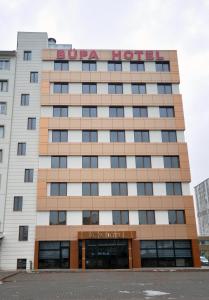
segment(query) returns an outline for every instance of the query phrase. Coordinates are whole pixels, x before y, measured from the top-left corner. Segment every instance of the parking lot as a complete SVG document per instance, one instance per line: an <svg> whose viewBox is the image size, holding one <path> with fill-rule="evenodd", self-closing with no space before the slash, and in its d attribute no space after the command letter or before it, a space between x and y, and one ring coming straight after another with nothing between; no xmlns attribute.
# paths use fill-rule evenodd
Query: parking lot
<svg viewBox="0 0 209 300"><path fill-rule="evenodd" d="M13 299L22 300L32 300L39 299L43 300L64 299L109 299L113 300L118 299L151 299L156 300L167 299L172 300L176 299L191 300L209 300L209 272L199 271L192 271L148 272L100 272L93 272L78 272L74 273L66 272L58 272L24 273L20 273L8 278L0 284L0 300L7 300Z"/></svg>

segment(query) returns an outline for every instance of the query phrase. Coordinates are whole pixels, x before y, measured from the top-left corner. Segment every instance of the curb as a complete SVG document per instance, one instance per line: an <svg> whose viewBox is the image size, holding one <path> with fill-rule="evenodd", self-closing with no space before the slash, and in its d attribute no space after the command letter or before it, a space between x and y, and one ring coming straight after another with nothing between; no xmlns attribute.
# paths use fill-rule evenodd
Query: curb
<svg viewBox="0 0 209 300"><path fill-rule="evenodd" d="M3 282L7 279L20 273L20 271L16 271L18 272L14 272L5 276L1 277L0 278L0 282Z"/></svg>

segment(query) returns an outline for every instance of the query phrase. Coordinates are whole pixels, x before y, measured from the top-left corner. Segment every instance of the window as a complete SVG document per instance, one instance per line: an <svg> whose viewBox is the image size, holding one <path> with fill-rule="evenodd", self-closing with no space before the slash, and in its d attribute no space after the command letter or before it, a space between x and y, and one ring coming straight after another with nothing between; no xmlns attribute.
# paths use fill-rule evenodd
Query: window
<svg viewBox="0 0 209 300"><path fill-rule="evenodd" d="M111 94L123 94L123 85L121 84L110 84L109 82L108 87L108 93Z"/></svg>
<svg viewBox="0 0 209 300"><path fill-rule="evenodd" d="M25 259L17 259L17 269L26 269L26 264L27 260Z"/></svg>
<svg viewBox="0 0 209 300"><path fill-rule="evenodd" d="M125 142L125 131L123 130L111 130L110 133L110 142Z"/></svg>
<svg viewBox="0 0 209 300"><path fill-rule="evenodd" d="M109 61L108 64L108 71L122 71L122 62L120 61L114 62L116 61L111 62L113 61Z"/></svg>
<svg viewBox="0 0 209 300"><path fill-rule="evenodd" d="M83 106L82 109L82 116L85 117L97 117L97 108L96 106L92 106L88 107L89 106Z"/></svg>
<svg viewBox="0 0 209 300"><path fill-rule="evenodd" d="M96 130L83 130L82 133L82 142L97 142L98 140L98 135Z"/></svg>
<svg viewBox="0 0 209 300"><path fill-rule="evenodd" d="M97 92L97 84L95 83L83 83L82 86L82 93L85 94L96 94Z"/></svg>
<svg viewBox="0 0 209 300"><path fill-rule="evenodd" d="M109 107L109 117L124 117L124 107L120 107L116 106L117 107Z"/></svg>
<svg viewBox="0 0 209 300"><path fill-rule="evenodd" d="M67 196L67 183L51 183L50 188L50 196Z"/></svg>
<svg viewBox="0 0 209 300"><path fill-rule="evenodd" d="M111 156L111 168L125 168L127 167L126 162L126 156Z"/></svg>
<svg viewBox="0 0 209 300"><path fill-rule="evenodd" d="M179 156L164 156L164 168L179 168L180 166L179 160Z"/></svg>
<svg viewBox="0 0 209 300"><path fill-rule="evenodd" d="M130 62L130 71L136 72L140 72L145 71L144 62Z"/></svg>
<svg viewBox="0 0 209 300"><path fill-rule="evenodd" d="M28 226L19 226L19 241L27 241L28 239Z"/></svg>
<svg viewBox="0 0 209 300"><path fill-rule="evenodd" d="M85 196L98 196L99 192L98 191L98 183L82 183L82 195Z"/></svg>
<svg viewBox="0 0 209 300"><path fill-rule="evenodd" d="M28 106L29 104L29 99L30 95L28 94L21 94L21 106Z"/></svg>
<svg viewBox="0 0 209 300"><path fill-rule="evenodd" d="M144 183L146 182L139 182L141 183L137 183L137 195L140 196L148 196L153 195L153 183L148 182Z"/></svg>
<svg viewBox="0 0 209 300"><path fill-rule="evenodd" d="M96 156L83 156L82 159L82 168L98 168L98 157Z"/></svg>
<svg viewBox="0 0 209 300"><path fill-rule="evenodd" d="M149 131L143 130L142 131L138 130L136 131L135 129L134 134L134 141L137 142L149 142L150 140L149 135Z"/></svg>
<svg viewBox="0 0 209 300"><path fill-rule="evenodd" d="M13 209L13 211L22 211L23 200L23 196L14 196Z"/></svg>
<svg viewBox="0 0 209 300"><path fill-rule="evenodd" d="M112 196L128 196L128 192L127 183L112 183L111 186L112 192Z"/></svg>
<svg viewBox="0 0 209 300"><path fill-rule="evenodd" d="M83 211L83 225L99 225L99 211L92 211L87 210Z"/></svg>
<svg viewBox="0 0 209 300"><path fill-rule="evenodd" d="M170 84L157 84L158 92L158 94L172 94L172 85Z"/></svg>
<svg viewBox="0 0 209 300"><path fill-rule="evenodd" d="M0 62L0 70L9 70L10 68L10 61L5 59L1 59Z"/></svg>
<svg viewBox="0 0 209 300"><path fill-rule="evenodd" d="M50 211L50 225L66 225L66 211Z"/></svg>
<svg viewBox="0 0 209 300"><path fill-rule="evenodd" d="M6 102L0 102L0 114L2 114L6 115L7 110L7 106Z"/></svg>
<svg viewBox="0 0 209 300"><path fill-rule="evenodd" d="M23 58L23 60L28 61L32 59L32 51L24 51Z"/></svg>
<svg viewBox="0 0 209 300"><path fill-rule="evenodd" d="M68 131L66 130L52 130L52 142L68 142Z"/></svg>
<svg viewBox="0 0 209 300"><path fill-rule="evenodd" d="M53 117L68 117L68 106L53 106Z"/></svg>
<svg viewBox="0 0 209 300"><path fill-rule="evenodd" d="M166 195L182 195L182 190L181 183L179 182L167 182L166 185Z"/></svg>
<svg viewBox="0 0 209 300"><path fill-rule="evenodd" d="M24 156L22 155L26 155L26 143L20 142L19 144L18 142L17 151L17 155Z"/></svg>
<svg viewBox="0 0 209 300"><path fill-rule="evenodd" d="M4 138L5 130L4 131L4 126L0 125L0 138Z"/></svg>
<svg viewBox="0 0 209 300"><path fill-rule="evenodd" d="M30 82L33 83L38 83L38 72L30 72Z"/></svg>
<svg viewBox="0 0 209 300"><path fill-rule="evenodd" d="M120 225L118 224L124 225L128 225L129 223L129 214L128 210L121 211L117 210L113 211L112 210L113 220L113 225Z"/></svg>
<svg viewBox="0 0 209 300"><path fill-rule="evenodd" d="M35 130L36 128L36 118L28 118L27 129L30 130Z"/></svg>
<svg viewBox="0 0 209 300"><path fill-rule="evenodd" d="M55 61L54 64L54 70L57 71L68 71L69 69L69 65L68 61Z"/></svg>
<svg viewBox="0 0 209 300"><path fill-rule="evenodd" d="M140 210L139 213L139 223L140 225L149 224L155 224L155 212L151 210Z"/></svg>
<svg viewBox="0 0 209 300"><path fill-rule="evenodd" d="M168 213L169 220L169 224L185 224L185 215L184 210L169 210Z"/></svg>
<svg viewBox="0 0 209 300"><path fill-rule="evenodd" d="M82 61L82 71L95 71L97 70L97 66L95 61Z"/></svg>
<svg viewBox="0 0 209 300"><path fill-rule="evenodd" d="M67 156L52 156L51 159L51 168L67 168Z"/></svg>
<svg viewBox="0 0 209 300"><path fill-rule="evenodd" d="M132 92L132 94L146 94L146 84L131 84Z"/></svg>
<svg viewBox="0 0 209 300"><path fill-rule="evenodd" d="M160 107L160 117L165 118L170 117L174 117L174 107L170 106L172 107L167 106L169 107Z"/></svg>
<svg viewBox="0 0 209 300"><path fill-rule="evenodd" d="M136 156L136 168L151 168L151 156Z"/></svg>
<svg viewBox="0 0 209 300"><path fill-rule="evenodd" d="M53 88L53 92L56 93L68 93L69 89L69 87L68 83L54 83Z"/></svg>
<svg viewBox="0 0 209 300"><path fill-rule="evenodd" d="M177 138L176 131L171 130L165 131L167 130L164 130L160 133L162 133L162 142L177 142Z"/></svg>
<svg viewBox="0 0 209 300"><path fill-rule="evenodd" d="M34 170L32 169L25 169L24 182L33 182L33 178Z"/></svg>
<svg viewBox="0 0 209 300"><path fill-rule="evenodd" d="M148 111L147 107L143 106L141 107L133 107L133 117L140 117L144 118L145 116L145 118L148 117Z"/></svg>
<svg viewBox="0 0 209 300"><path fill-rule="evenodd" d="M156 62L156 71L159 72L168 72L170 71L170 67L169 62L165 61L161 62Z"/></svg>
<svg viewBox="0 0 209 300"><path fill-rule="evenodd" d="M0 163L4 162L3 161L3 151L4 150L0 149Z"/></svg>
<svg viewBox="0 0 209 300"><path fill-rule="evenodd" d="M8 92L8 81L6 80L0 80L0 92Z"/></svg>

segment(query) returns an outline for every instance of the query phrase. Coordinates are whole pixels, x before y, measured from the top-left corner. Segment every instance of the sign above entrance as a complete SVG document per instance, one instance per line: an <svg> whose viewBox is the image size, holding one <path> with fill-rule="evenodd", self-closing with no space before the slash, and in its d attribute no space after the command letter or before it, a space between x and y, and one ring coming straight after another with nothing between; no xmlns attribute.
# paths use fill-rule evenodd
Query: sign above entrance
<svg viewBox="0 0 209 300"><path fill-rule="evenodd" d="M136 237L136 232L134 231L93 231L87 232L89 231L85 231L81 232L78 232L78 239L135 239Z"/></svg>
<svg viewBox="0 0 209 300"><path fill-rule="evenodd" d="M158 50L113 50L112 49L111 54L110 60L122 60L133 61L131 60L140 61L147 61L164 60L164 57L161 56ZM100 57L101 51L91 50L76 50L78 49L63 50L59 49L58 51L57 49L57 59L79 60L101 60L102 58Z"/></svg>

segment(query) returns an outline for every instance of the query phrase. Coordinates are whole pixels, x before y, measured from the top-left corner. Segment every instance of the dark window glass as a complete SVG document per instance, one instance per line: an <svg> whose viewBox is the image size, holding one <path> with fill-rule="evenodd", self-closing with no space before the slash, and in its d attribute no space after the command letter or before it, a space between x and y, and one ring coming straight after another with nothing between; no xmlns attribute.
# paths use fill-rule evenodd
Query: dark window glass
<svg viewBox="0 0 209 300"><path fill-rule="evenodd" d="M98 140L98 134L96 130L83 130L82 133L82 142L97 142Z"/></svg>
<svg viewBox="0 0 209 300"><path fill-rule="evenodd" d="M24 196L14 196L13 211L22 211L23 197Z"/></svg>
<svg viewBox="0 0 209 300"><path fill-rule="evenodd" d="M53 117L68 117L68 106L53 106Z"/></svg>
<svg viewBox="0 0 209 300"><path fill-rule="evenodd" d="M19 241L27 241L28 239L28 226L19 226Z"/></svg>
<svg viewBox="0 0 209 300"><path fill-rule="evenodd" d="M130 62L130 71L137 72L141 72L145 71L144 62Z"/></svg>
<svg viewBox="0 0 209 300"><path fill-rule="evenodd" d="M153 195L153 183L147 182L146 183L142 182L141 183L137 183L137 195L142 196L148 196Z"/></svg>
<svg viewBox="0 0 209 300"><path fill-rule="evenodd" d="M67 156L52 156L51 159L51 168L67 168Z"/></svg>
<svg viewBox="0 0 209 300"><path fill-rule="evenodd" d="M132 92L132 94L146 94L146 84L131 84Z"/></svg>
<svg viewBox="0 0 209 300"><path fill-rule="evenodd" d="M128 190L127 183L112 183L111 185L112 193L113 197L114 195L117 196L127 196L128 194Z"/></svg>
<svg viewBox="0 0 209 300"><path fill-rule="evenodd" d="M33 83L38 83L38 72L30 72L30 82Z"/></svg>
<svg viewBox="0 0 209 300"><path fill-rule="evenodd" d="M121 84L112 84L108 83L108 93L111 94L123 94L123 85Z"/></svg>
<svg viewBox="0 0 209 300"><path fill-rule="evenodd" d="M27 129L30 130L35 130L36 128L36 118L28 118Z"/></svg>
<svg viewBox="0 0 209 300"><path fill-rule="evenodd" d="M120 107L116 106L117 107L109 107L109 116L112 117L124 117L124 107Z"/></svg>
<svg viewBox="0 0 209 300"><path fill-rule="evenodd" d="M150 141L149 136L149 131L145 130L140 130L142 131L138 130L135 130L134 133L134 141L137 142L148 142Z"/></svg>
<svg viewBox="0 0 209 300"><path fill-rule="evenodd" d="M27 61L32 60L32 51L24 51L23 58L23 60Z"/></svg>
<svg viewBox="0 0 209 300"><path fill-rule="evenodd" d="M4 150L0 149L0 163L4 162L3 161L3 151Z"/></svg>
<svg viewBox="0 0 209 300"><path fill-rule="evenodd" d="M123 130L111 130L110 133L110 142L125 142L125 131Z"/></svg>
<svg viewBox="0 0 209 300"><path fill-rule="evenodd" d="M68 61L54 61L54 70L63 71L68 71L69 69L69 65Z"/></svg>
<svg viewBox="0 0 209 300"><path fill-rule="evenodd" d="M7 113L7 103L5 102L0 102L0 115L3 114L1 115L6 115Z"/></svg>
<svg viewBox="0 0 209 300"><path fill-rule="evenodd" d="M25 259L17 259L17 269L26 269L26 264L27 260Z"/></svg>
<svg viewBox="0 0 209 300"><path fill-rule="evenodd" d="M66 211L50 211L50 225L66 225Z"/></svg>
<svg viewBox="0 0 209 300"><path fill-rule="evenodd" d="M98 188L98 183L82 183L82 195L85 196L97 196L99 195Z"/></svg>
<svg viewBox="0 0 209 300"><path fill-rule="evenodd" d="M176 131L172 130L167 130L169 131L163 130L161 131L162 137L162 142L177 142L177 138Z"/></svg>
<svg viewBox="0 0 209 300"><path fill-rule="evenodd" d="M67 196L67 183L51 183L50 190L50 195L53 196Z"/></svg>
<svg viewBox="0 0 209 300"><path fill-rule="evenodd" d="M136 168L151 168L151 156L136 156Z"/></svg>
<svg viewBox="0 0 209 300"><path fill-rule="evenodd" d="M127 167L126 162L126 156L111 156L111 168L125 168Z"/></svg>
<svg viewBox="0 0 209 300"><path fill-rule="evenodd" d="M133 117L140 117L144 118L148 117L148 111L147 107L143 106L141 107L133 107Z"/></svg>
<svg viewBox="0 0 209 300"><path fill-rule="evenodd" d="M0 92L8 92L8 80L0 80Z"/></svg>
<svg viewBox="0 0 209 300"><path fill-rule="evenodd" d="M164 118L171 117L169 118L174 117L174 107L170 106L172 107L160 107L160 117Z"/></svg>
<svg viewBox="0 0 209 300"><path fill-rule="evenodd" d="M169 195L182 195L182 190L181 183L179 182L167 182L166 185L166 194Z"/></svg>
<svg viewBox="0 0 209 300"><path fill-rule="evenodd" d="M180 167L179 160L179 156L164 156L164 168L178 168Z"/></svg>
<svg viewBox="0 0 209 300"><path fill-rule="evenodd" d="M33 182L33 178L34 170L32 169L25 169L24 182Z"/></svg>
<svg viewBox="0 0 209 300"><path fill-rule="evenodd" d="M30 95L28 94L21 94L21 106L28 106L29 104L29 99Z"/></svg>
<svg viewBox="0 0 209 300"><path fill-rule="evenodd" d="M4 126L0 125L0 138L4 138L5 133L5 129Z"/></svg>
<svg viewBox="0 0 209 300"><path fill-rule="evenodd" d="M165 61L166 62L162 61L164 62L156 62L156 71L159 72L168 72L170 71L170 67L169 62Z"/></svg>
<svg viewBox="0 0 209 300"><path fill-rule="evenodd" d="M82 61L82 71L95 71L97 70L97 66L95 61Z"/></svg>
<svg viewBox="0 0 209 300"><path fill-rule="evenodd" d="M158 94L172 94L172 85L170 84L157 84L158 90Z"/></svg>
<svg viewBox="0 0 209 300"><path fill-rule="evenodd" d="M10 68L10 61L6 59L0 59L0 70L9 70Z"/></svg>
<svg viewBox="0 0 209 300"><path fill-rule="evenodd" d="M85 210L87 211L83 211L83 225L99 225L99 211L89 211Z"/></svg>
<svg viewBox="0 0 209 300"><path fill-rule="evenodd" d="M98 168L98 157L96 156L83 156L82 159L82 168Z"/></svg>
<svg viewBox="0 0 209 300"><path fill-rule="evenodd" d="M97 92L97 84L95 83L83 83L82 86L82 93L85 94L96 94Z"/></svg>
<svg viewBox="0 0 209 300"><path fill-rule="evenodd" d="M122 62L120 61L114 62L116 61L111 62L113 61L109 61L108 64L108 71L122 71Z"/></svg>
<svg viewBox="0 0 209 300"><path fill-rule="evenodd" d="M68 131L66 130L52 130L52 142L68 142Z"/></svg>
<svg viewBox="0 0 209 300"><path fill-rule="evenodd" d="M69 87L68 83L54 83L53 88L53 92L56 93L68 93L69 89Z"/></svg>
<svg viewBox="0 0 209 300"><path fill-rule="evenodd" d="M139 211L139 224L155 224L155 212L151 210L144 210Z"/></svg>
<svg viewBox="0 0 209 300"><path fill-rule="evenodd" d="M168 213L169 220L169 224L185 224L185 214L183 210L169 210Z"/></svg>
<svg viewBox="0 0 209 300"><path fill-rule="evenodd" d="M17 155L21 155L19 156L23 155L26 155L26 143L18 143L17 151Z"/></svg>
<svg viewBox="0 0 209 300"><path fill-rule="evenodd" d="M83 106L82 109L82 116L85 117L97 117L97 107L92 106L88 107L89 106Z"/></svg>
<svg viewBox="0 0 209 300"><path fill-rule="evenodd" d="M129 212L124 210L125 211L118 211L116 210L112 212L113 218L113 225L120 225L118 224L124 225L128 225L129 223Z"/></svg>

